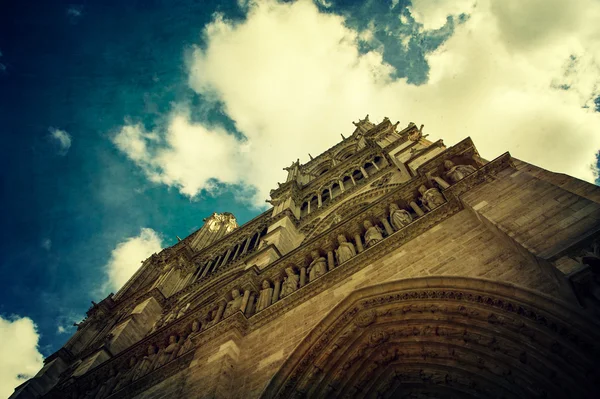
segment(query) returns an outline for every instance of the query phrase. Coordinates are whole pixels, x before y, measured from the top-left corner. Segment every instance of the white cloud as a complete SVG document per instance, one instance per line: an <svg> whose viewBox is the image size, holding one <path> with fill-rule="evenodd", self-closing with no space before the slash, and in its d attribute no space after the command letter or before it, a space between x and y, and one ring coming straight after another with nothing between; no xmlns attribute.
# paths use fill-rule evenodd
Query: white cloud
<svg viewBox="0 0 600 399"><path fill-rule="evenodd" d="M369 113L372 120L379 121L385 116L426 125L425 131L434 139L442 137L449 146L470 135L484 157L491 159L508 150L515 156L537 165L592 181L593 175L589 167L600 144L600 115L588 107L598 92L598 62L600 55L597 23L600 4L591 0L575 0L570 3L569 18L574 18L578 24L560 21L555 25L534 17L534 12L518 1L506 1L500 5L483 0L471 9L472 2L435 2L448 16L470 11L470 16L438 50L426 57L430 67L429 81L419 87L389 78L394 69L383 62L379 51L362 54L358 51L359 33L346 27L342 17L322 12L311 2L280 3L264 0L250 6L246 20L235 24L218 16L204 30L206 45L195 50L189 62L191 87L202 95L222 102L225 111L245 137L244 142L220 129L193 123L183 114L175 112L166 132L146 133L138 126L126 125L114 140L153 180L177 187L190 197L212 184L212 178L228 183L242 183L259 188L255 203L264 200L275 183L284 179L282 167L309 152L316 155L339 141L339 133L348 134L354 129L350 122ZM430 28L445 18L427 16L425 4L415 1L412 12L421 7L420 22ZM569 85L569 90L556 89L561 85ZM119 145L119 136L129 138Z"/></svg>
<svg viewBox="0 0 600 399"><path fill-rule="evenodd" d="M51 127L49 130L51 138L55 140L59 147L59 155L66 155L71 146L72 140L71 136L67 132L63 130Z"/></svg>
<svg viewBox="0 0 600 399"><path fill-rule="evenodd" d="M463 13L470 13L475 5L475 0L411 0L412 5L408 8L415 21L423 25L424 30L433 30L441 28L445 25L448 16L457 16ZM540 8L545 8L545 5L541 5Z"/></svg>
<svg viewBox="0 0 600 399"><path fill-rule="evenodd" d="M37 331L37 327L30 318L24 317L10 317L6 319L0 316L0 364L0 397L8 397L13 393L14 388L33 376L40 370L43 365L43 357L38 348L39 335Z"/></svg>
<svg viewBox="0 0 600 399"><path fill-rule="evenodd" d="M107 265L108 283L109 287L116 290L123 286L127 281L141 266L141 262L154 253L159 252L163 247L161 238L155 231L149 228L142 228L138 236L128 238L118 244L115 249L111 252L111 257Z"/></svg>

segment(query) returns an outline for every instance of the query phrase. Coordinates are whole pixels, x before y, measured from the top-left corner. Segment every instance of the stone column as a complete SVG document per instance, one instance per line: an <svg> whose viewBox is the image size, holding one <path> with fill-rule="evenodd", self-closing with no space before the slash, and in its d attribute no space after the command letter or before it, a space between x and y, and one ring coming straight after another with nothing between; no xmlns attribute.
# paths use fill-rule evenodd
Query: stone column
<svg viewBox="0 0 600 399"><path fill-rule="evenodd" d="M359 253L363 252L364 248L362 242L361 233L358 231L354 233L355 245L356 243L357 252Z"/></svg>
<svg viewBox="0 0 600 399"><path fill-rule="evenodd" d="M205 277L208 273L209 269L211 268L212 264L213 261L211 260L212 261L208 261L204 267L204 269L201 275L201 278Z"/></svg>
<svg viewBox="0 0 600 399"><path fill-rule="evenodd" d="M411 208L415 211L418 217L420 217L424 215L425 214L423 210L419 207L417 203L413 201L411 201L410 204Z"/></svg>
<svg viewBox="0 0 600 399"><path fill-rule="evenodd" d="M373 160L372 164L373 164L375 168L379 171L380 169L374 160Z"/></svg>
<svg viewBox="0 0 600 399"><path fill-rule="evenodd" d="M437 182L441 189L445 189L451 186L448 184L445 180L438 176L434 176L433 179L436 183Z"/></svg>
<svg viewBox="0 0 600 399"><path fill-rule="evenodd" d="M223 259L220 265L219 264L219 268L224 266L227 262L232 250L231 248L227 250L226 254Z"/></svg>
<svg viewBox="0 0 600 399"><path fill-rule="evenodd" d="M333 194L331 188L331 187L328 188L330 195L330 202L333 198Z"/></svg>
<svg viewBox="0 0 600 399"><path fill-rule="evenodd" d="M248 251L248 248L250 244L252 237L251 235L250 237L248 237L244 246L244 248L242 252L242 256L243 255Z"/></svg>
<svg viewBox="0 0 600 399"><path fill-rule="evenodd" d="M226 305L226 301L222 300L219 304L219 308L218 308L216 317L215 318L215 324L221 321Z"/></svg>
<svg viewBox="0 0 600 399"><path fill-rule="evenodd" d="M240 309L244 314L247 306L249 302L250 293L250 290L248 289L246 289L244 293L243 299L241 304Z"/></svg>
<svg viewBox="0 0 600 399"><path fill-rule="evenodd" d="M214 263L212 267L211 273L216 271L220 262L222 258L222 256L218 256L216 261Z"/></svg>
<svg viewBox="0 0 600 399"><path fill-rule="evenodd" d="M256 296L254 292L253 291L250 295L248 303L244 312L244 314L249 315L250 311L252 310L252 306L255 302L255 298Z"/></svg>
<svg viewBox="0 0 600 399"><path fill-rule="evenodd" d="M238 255L239 255L241 247L242 247L242 246L241 242L238 246L237 244L237 248L232 259L232 261L235 261L236 260Z"/></svg>
<svg viewBox="0 0 600 399"><path fill-rule="evenodd" d="M322 205L322 200L321 195L319 192L317 196L318 200L318 207L320 208Z"/></svg>
<svg viewBox="0 0 600 399"><path fill-rule="evenodd" d="M306 284L306 268L307 267L303 266L300 271L300 283L299 287L301 288L302 287Z"/></svg>
<svg viewBox="0 0 600 399"><path fill-rule="evenodd" d="M363 169L365 168L361 166L360 169L363 174L363 175L365 179L369 177L365 169Z"/></svg>
<svg viewBox="0 0 600 399"><path fill-rule="evenodd" d="M356 183L351 173L350 176L352 182L355 187L356 185Z"/></svg>
<svg viewBox="0 0 600 399"><path fill-rule="evenodd" d="M280 279L276 279L274 283L274 290L273 295L271 300L271 304L272 304L276 303L279 299L280 292L281 288L281 281Z"/></svg>
<svg viewBox="0 0 600 399"><path fill-rule="evenodd" d="M342 180L340 180L338 181L340 186L341 192L344 192L345 190L344 184Z"/></svg>
<svg viewBox="0 0 600 399"><path fill-rule="evenodd" d="M380 220L383 225L388 236L392 234L394 232L392 227L388 221L386 216L385 215L381 217Z"/></svg>
<svg viewBox="0 0 600 399"><path fill-rule="evenodd" d="M257 239L253 249L259 248L258 247L260 244L261 238L261 234L259 231L257 234Z"/></svg>

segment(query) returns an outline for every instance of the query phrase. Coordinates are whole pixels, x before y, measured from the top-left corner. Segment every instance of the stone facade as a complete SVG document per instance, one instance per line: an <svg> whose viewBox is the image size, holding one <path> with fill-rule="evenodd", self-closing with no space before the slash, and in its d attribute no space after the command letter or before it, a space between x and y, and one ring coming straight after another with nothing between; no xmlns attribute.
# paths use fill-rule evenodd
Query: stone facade
<svg viewBox="0 0 600 399"><path fill-rule="evenodd" d="M213 214L199 231L144 261L141 268L120 291L92 307L74 335L58 352L47 358L39 374L16 389L12 398L191 398L358 397L446 398L463 397L534 398L595 397L599 387L600 333L600 188L576 179L544 170L505 154L489 162L481 158L469 137L448 149L442 141L430 142L413 123L400 130L387 119L376 125L366 118L356 123L352 135L305 164L291 163L286 181L270 193L272 208L239 228L232 214Z"/></svg>

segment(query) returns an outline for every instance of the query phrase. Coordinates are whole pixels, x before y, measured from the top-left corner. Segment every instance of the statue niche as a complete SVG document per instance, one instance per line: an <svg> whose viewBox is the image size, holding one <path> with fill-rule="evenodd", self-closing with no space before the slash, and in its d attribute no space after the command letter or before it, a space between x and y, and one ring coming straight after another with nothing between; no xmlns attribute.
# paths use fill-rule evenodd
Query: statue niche
<svg viewBox="0 0 600 399"><path fill-rule="evenodd" d="M223 316L224 318L229 316L233 314L235 311L240 310L243 298L240 293L241 292L237 289L233 289L231 293L232 297L232 300L228 302Z"/></svg>
<svg viewBox="0 0 600 399"><path fill-rule="evenodd" d="M314 250L310 252L313 259L308 268L309 282L311 282L315 279L323 275L327 272L327 262L325 258L320 255L318 250Z"/></svg>
<svg viewBox="0 0 600 399"><path fill-rule="evenodd" d="M177 342L177 338L174 334L169 337L169 343L162 351L158 357L158 359L155 364L154 369L156 369L169 362L174 359L177 355L181 345Z"/></svg>
<svg viewBox="0 0 600 399"><path fill-rule="evenodd" d="M446 175L452 183L456 183L461 180L465 177L472 173L476 171L475 167L468 165L456 165L450 160L444 161L444 166L446 170Z"/></svg>
<svg viewBox="0 0 600 399"><path fill-rule="evenodd" d="M338 265L340 265L356 255L356 250L353 244L347 241L346 237L342 234L338 235L338 239L339 247L335 250L336 254Z"/></svg>
<svg viewBox="0 0 600 399"><path fill-rule="evenodd" d="M286 275L284 278L284 282L283 282L281 291L280 296L282 298L289 295L294 292L298 289L299 279L298 275L294 271L290 266L285 269Z"/></svg>
<svg viewBox="0 0 600 399"><path fill-rule="evenodd" d="M135 381L142 377L152 370L157 359L156 348L153 344L148 346L147 354L142 359L138 365L135 373L132 380Z"/></svg>
<svg viewBox="0 0 600 399"><path fill-rule="evenodd" d="M182 344L177 356L180 356L193 348L193 343L192 341L194 337L200 333L200 324L198 321L194 320L191 327L191 331L187 336L185 339L183 344Z"/></svg>
<svg viewBox="0 0 600 399"><path fill-rule="evenodd" d="M258 312L266 308L266 307L270 306L273 293L273 288L271 288L270 283L265 279L262 283L262 288L260 292L258 300L256 304L256 312Z"/></svg>
<svg viewBox="0 0 600 399"><path fill-rule="evenodd" d="M374 226L369 220L365 220L363 224L366 230L364 238L365 238L366 247L369 247L382 240L383 238L382 232L378 226Z"/></svg>
<svg viewBox="0 0 600 399"><path fill-rule="evenodd" d="M413 221L412 217L408 211L399 208L397 204L392 203L390 206L390 220L392 225L396 231L401 229L409 224Z"/></svg>
<svg viewBox="0 0 600 399"><path fill-rule="evenodd" d="M430 211L445 203L444 198L440 192L437 188L433 188L427 189L425 185L421 185L418 190L421 195L421 201L427 210Z"/></svg>

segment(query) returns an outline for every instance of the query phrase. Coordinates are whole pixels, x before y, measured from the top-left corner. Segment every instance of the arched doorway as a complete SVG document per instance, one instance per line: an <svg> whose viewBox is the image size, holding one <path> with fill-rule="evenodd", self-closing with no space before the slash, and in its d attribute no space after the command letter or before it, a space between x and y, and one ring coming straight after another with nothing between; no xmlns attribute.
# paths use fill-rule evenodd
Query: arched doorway
<svg viewBox="0 0 600 399"><path fill-rule="evenodd" d="M326 316L297 347L270 382L263 394L264 398L281 397L426 398L579 398L596 397L600 383L598 370L600 329L570 305L513 285L484 280L458 277L434 277L402 280L365 288L353 292Z"/></svg>

